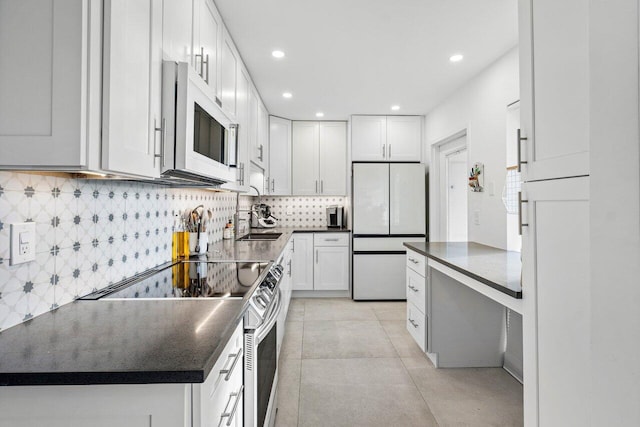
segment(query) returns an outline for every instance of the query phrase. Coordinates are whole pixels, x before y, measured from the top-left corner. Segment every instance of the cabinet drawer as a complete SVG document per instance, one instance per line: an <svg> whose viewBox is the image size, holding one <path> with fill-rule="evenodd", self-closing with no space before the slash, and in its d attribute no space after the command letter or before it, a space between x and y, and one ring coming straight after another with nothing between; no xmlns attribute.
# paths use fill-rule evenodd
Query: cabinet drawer
<svg viewBox="0 0 640 427"><path fill-rule="evenodd" d="M407 266L424 277L426 272L425 267L426 263L425 256L419 254L411 250L407 250Z"/></svg>
<svg viewBox="0 0 640 427"><path fill-rule="evenodd" d="M314 246L349 246L349 233L314 233Z"/></svg>
<svg viewBox="0 0 640 427"><path fill-rule="evenodd" d="M219 389L229 384L235 384L239 380L238 387L242 382L243 360L243 325L241 321L233 335L222 352L206 379L202 386L202 395L204 400L211 399Z"/></svg>
<svg viewBox="0 0 640 427"><path fill-rule="evenodd" d="M424 313L426 312L425 308L426 302L426 279L416 272L407 267L406 271L407 301L415 305L418 309Z"/></svg>
<svg viewBox="0 0 640 427"><path fill-rule="evenodd" d="M426 332L427 330L426 325L427 319L424 313L417 308L413 303L409 302L407 304L407 321L406 325L409 332L413 338L422 350L425 351L426 337Z"/></svg>

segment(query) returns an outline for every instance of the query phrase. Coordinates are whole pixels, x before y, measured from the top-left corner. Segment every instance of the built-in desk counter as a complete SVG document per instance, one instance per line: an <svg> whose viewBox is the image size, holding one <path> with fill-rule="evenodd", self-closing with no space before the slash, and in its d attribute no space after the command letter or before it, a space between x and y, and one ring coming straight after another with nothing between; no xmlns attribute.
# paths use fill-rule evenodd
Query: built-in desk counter
<svg viewBox="0 0 640 427"><path fill-rule="evenodd" d="M437 367L502 367L505 359L505 340L508 334L506 327L506 308L522 314L521 262L519 253L507 251L472 242L405 242L404 246L408 248L407 257L407 286L408 316L407 327L418 343L432 360Z"/></svg>

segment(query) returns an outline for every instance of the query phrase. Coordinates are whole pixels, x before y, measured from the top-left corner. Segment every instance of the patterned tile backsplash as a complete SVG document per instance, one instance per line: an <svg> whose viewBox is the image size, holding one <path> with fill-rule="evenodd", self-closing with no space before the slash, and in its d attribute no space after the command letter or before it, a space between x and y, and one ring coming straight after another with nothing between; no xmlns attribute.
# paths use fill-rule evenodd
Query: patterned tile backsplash
<svg viewBox="0 0 640 427"><path fill-rule="evenodd" d="M171 239L175 214L202 204L213 213L208 230L210 243L221 240L224 226L235 211L236 194L195 189L175 189L152 184L129 181L71 179L67 177L22 173L0 172L0 330L4 329L56 308L92 291L171 260ZM9 223L35 221L37 238L36 261L9 267ZM247 209L253 201L252 197L240 196L241 208Z"/></svg>
<svg viewBox="0 0 640 427"><path fill-rule="evenodd" d="M347 211L346 206L347 197L338 196L266 196L261 198L263 203L271 206L272 215L278 219L278 226L286 227L309 228L325 227L327 225L326 218L326 208L333 205L340 205L345 207L345 212Z"/></svg>

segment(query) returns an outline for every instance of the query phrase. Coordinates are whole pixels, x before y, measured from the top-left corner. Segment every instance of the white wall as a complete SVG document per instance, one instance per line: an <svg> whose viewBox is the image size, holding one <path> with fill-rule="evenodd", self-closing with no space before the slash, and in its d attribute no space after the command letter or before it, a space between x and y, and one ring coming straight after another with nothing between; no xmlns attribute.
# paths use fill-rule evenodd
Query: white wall
<svg viewBox="0 0 640 427"><path fill-rule="evenodd" d="M429 165L432 145L462 130L467 129L468 159L470 165L476 162L484 163L486 191L481 193L469 193L468 215L469 221L469 240L505 249L507 244L506 231L506 212L501 200L501 194L506 174L506 145L505 137L507 105L519 99L519 82L518 51L515 47L485 69L429 113L426 117L425 127L426 153L425 157ZM439 203L430 193L430 212L434 212ZM480 225L474 225L474 214L475 210L479 211ZM491 196L488 190L493 182L494 192ZM451 66L465 66L463 62ZM434 231L434 223L429 225Z"/></svg>

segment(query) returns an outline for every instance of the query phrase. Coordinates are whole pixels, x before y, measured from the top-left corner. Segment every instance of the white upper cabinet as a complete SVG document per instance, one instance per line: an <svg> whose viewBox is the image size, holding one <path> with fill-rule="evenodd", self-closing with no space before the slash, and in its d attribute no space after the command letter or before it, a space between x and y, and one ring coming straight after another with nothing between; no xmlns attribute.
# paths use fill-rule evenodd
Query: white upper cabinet
<svg viewBox="0 0 640 427"><path fill-rule="evenodd" d="M352 116L351 126L352 130L352 161L421 161L422 143L422 116Z"/></svg>
<svg viewBox="0 0 640 427"><path fill-rule="evenodd" d="M319 124L315 122L294 121L292 125L292 156L293 160L292 167L292 191L293 195L311 195L318 194L319 190L319 184L318 180L319 174L318 152L319 148Z"/></svg>
<svg viewBox="0 0 640 427"><path fill-rule="evenodd" d="M269 148L270 194L275 195L291 195L291 123L292 121L270 115Z"/></svg>
<svg viewBox="0 0 640 427"><path fill-rule="evenodd" d="M386 157L388 161L420 161L422 148L421 139L422 117L418 116L388 116L386 126Z"/></svg>
<svg viewBox="0 0 640 427"><path fill-rule="evenodd" d="M265 171L265 178L270 181L269 168L269 115L265 107L258 98L258 112L257 135L257 140L259 148L260 160L259 164ZM265 181L265 187L266 195L270 193L270 187Z"/></svg>
<svg viewBox="0 0 640 427"><path fill-rule="evenodd" d="M237 116L237 90L238 60L238 55L231 39L226 29L223 32L221 55L220 85L221 89L221 108L234 120Z"/></svg>
<svg viewBox="0 0 640 427"><path fill-rule="evenodd" d="M193 56L192 63L195 69L220 98L219 74L218 76L220 50L223 26L221 18L212 0L194 0L193 31Z"/></svg>
<svg viewBox="0 0 640 427"><path fill-rule="evenodd" d="M193 14L193 4L191 1L177 0L163 0L163 59L179 62L187 62L191 63L193 58L192 45L193 30L192 29L194 15Z"/></svg>
<svg viewBox="0 0 640 427"><path fill-rule="evenodd" d="M249 138L248 117L249 113L248 102L250 80L246 72L243 68L239 68L237 75L237 88L236 121L238 125L237 132L237 144L236 181L221 186L226 189L243 192L249 191Z"/></svg>
<svg viewBox="0 0 640 427"><path fill-rule="evenodd" d="M386 133L387 121L386 116L352 116L351 126L352 134L352 161L386 161Z"/></svg>
<svg viewBox="0 0 640 427"><path fill-rule="evenodd" d="M90 124L89 109L98 114L96 122L99 123L100 106L91 104L86 94L90 85L99 85L101 70L89 67L89 61L100 55L100 20L93 20L89 3L70 0L0 1L0 150L0 165L6 167L44 169L82 169L89 166L85 146L92 135L87 134ZM95 44L90 45L89 32L97 36L97 50L91 50Z"/></svg>
<svg viewBox="0 0 640 427"><path fill-rule="evenodd" d="M347 179L346 175L347 165L347 129L346 122L320 122L319 127L319 166L320 194L327 195L347 195Z"/></svg>
<svg viewBox="0 0 640 427"><path fill-rule="evenodd" d="M520 79L522 136L528 138L522 142L522 159L528 163L523 167L524 179L529 181L587 175L589 171L589 2L578 0L557 1L553 0L519 0L520 48Z"/></svg>
<svg viewBox="0 0 640 427"><path fill-rule="evenodd" d="M293 145L292 186L294 195L346 195L347 191L346 132L346 122L313 122L295 121L292 126L293 130L292 145Z"/></svg>
<svg viewBox="0 0 640 427"><path fill-rule="evenodd" d="M162 26L162 5L151 0L107 0L104 5L103 112L102 155L102 165L105 170L120 173L149 177L159 177L160 170L158 154L161 150L163 121L161 117Z"/></svg>

